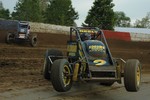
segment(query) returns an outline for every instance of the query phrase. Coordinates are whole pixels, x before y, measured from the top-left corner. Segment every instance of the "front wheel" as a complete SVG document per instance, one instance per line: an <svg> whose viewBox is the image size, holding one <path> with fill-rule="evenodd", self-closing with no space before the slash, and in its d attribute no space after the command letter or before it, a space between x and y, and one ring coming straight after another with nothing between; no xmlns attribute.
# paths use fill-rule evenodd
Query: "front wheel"
<svg viewBox="0 0 150 100"><path fill-rule="evenodd" d="M34 47L37 45L37 36L38 35L34 34L32 35L31 36L30 40L30 44L33 48Z"/></svg>
<svg viewBox="0 0 150 100"><path fill-rule="evenodd" d="M131 60L127 60L127 61L124 68L124 84L127 91L132 92L137 92L139 90L141 81L141 65L139 61L135 59L129 59Z"/></svg>
<svg viewBox="0 0 150 100"><path fill-rule="evenodd" d="M50 80L51 74L51 70L52 64L50 61L49 56L54 56L52 57L51 57L51 61L53 62L58 59L62 59L63 57L63 55L61 51L60 50L52 49L48 49L45 54L44 60L44 64L43 71L44 78Z"/></svg>
<svg viewBox="0 0 150 100"><path fill-rule="evenodd" d="M52 66L51 73L51 81L53 86L56 91L61 92L65 92L70 90L72 86L72 75L71 77L72 71L70 65L69 67L69 62L65 59L57 59L59 60L55 60Z"/></svg>

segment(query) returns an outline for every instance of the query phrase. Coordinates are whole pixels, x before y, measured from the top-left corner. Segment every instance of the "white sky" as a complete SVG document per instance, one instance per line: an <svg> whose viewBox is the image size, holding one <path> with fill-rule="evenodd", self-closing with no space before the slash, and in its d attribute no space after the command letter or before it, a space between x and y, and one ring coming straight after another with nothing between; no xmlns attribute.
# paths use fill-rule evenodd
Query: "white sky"
<svg viewBox="0 0 150 100"><path fill-rule="evenodd" d="M134 21L135 22L136 19L140 19L146 16L147 13L150 12L150 0L113 0L114 5L115 3L114 11L123 11L126 15L127 16L131 18L133 24ZM74 6L75 10L79 13L79 20L76 21L77 25L80 26L84 21L86 17L89 10L93 4L94 0L72 0L73 8ZM16 3L18 0L0 0L0 1L4 2L3 3L4 8L8 9L12 12Z"/></svg>

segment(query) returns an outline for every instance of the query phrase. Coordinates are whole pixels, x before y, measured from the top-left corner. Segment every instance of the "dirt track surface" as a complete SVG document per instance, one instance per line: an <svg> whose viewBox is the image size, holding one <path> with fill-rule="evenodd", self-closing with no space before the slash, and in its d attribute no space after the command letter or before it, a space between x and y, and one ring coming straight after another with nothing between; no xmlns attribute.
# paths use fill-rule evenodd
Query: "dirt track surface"
<svg viewBox="0 0 150 100"><path fill-rule="evenodd" d="M10 91L5 91L7 92L0 93L0 99L3 100L133 100L133 98L136 100L149 100L150 90L150 74L144 74L142 78L142 84L139 92L133 92L135 93L129 92L127 92L124 88L123 84L119 84L119 85L116 83L111 86L112 87L102 86L97 83L74 83L72 89L68 92L63 93L59 93L54 90L53 89L51 84L46 84L43 86L39 86L35 88L17 89Z"/></svg>
<svg viewBox="0 0 150 100"><path fill-rule="evenodd" d="M66 41L68 38L68 36L55 34L48 34L38 33L38 46L34 48L27 44L13 44L9 45L5 43L5 34L0 34L0 94L3 93L10 93L17 90L17 91L25 89L30 89L35 88L35 91L40 91L37 89L41 88L48 92L51 91L55 93L50 82L44 79L41 73L43 65L44 55L45 52L47 48L56 48L62 50L65 55L66 47ZM130 59L134 58L135 59L139 59L142 64L142 68L143 72L149 73L150 69L149 63L150 61L150 42L130 42L114 40L108 40L108 43L113 56L114 57L126 59ZM46 100L44 99L38 99L41 100ZM48 91L46 89L48 88ZM2 98L2 99L6 100L3 98Z"/></svg>

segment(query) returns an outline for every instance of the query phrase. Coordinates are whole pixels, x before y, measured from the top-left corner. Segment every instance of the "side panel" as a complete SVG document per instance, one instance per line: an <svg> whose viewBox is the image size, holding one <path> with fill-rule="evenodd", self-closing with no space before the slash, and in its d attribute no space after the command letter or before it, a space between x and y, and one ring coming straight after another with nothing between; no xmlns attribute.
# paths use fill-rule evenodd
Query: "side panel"
<svg viewBox="0 0 150 100"><path fill-rule="evenodd" d="M70 58L75 58L77 54L77 44L78 43L69 41L68 43L67 41L67 56Z"/></svg>

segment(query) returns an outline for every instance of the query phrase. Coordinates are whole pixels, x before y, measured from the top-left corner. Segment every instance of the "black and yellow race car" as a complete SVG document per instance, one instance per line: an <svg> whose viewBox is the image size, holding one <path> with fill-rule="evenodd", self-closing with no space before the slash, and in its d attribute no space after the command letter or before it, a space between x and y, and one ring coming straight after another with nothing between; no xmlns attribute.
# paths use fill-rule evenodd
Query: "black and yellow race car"
<svg viewBox="0 0 150 100"><path fill-rule="evenodd" d="M141 65L138 59L130 59L126 61L120 58L113 58L112 56L105 37L103 31L96 27L71 27L70 30L70 37L68 41L67 42L67 56L63 56L62 52L58 50L52 49L48 49L45 54L45 58L43 70L43 74L45 79L47 79L51 80L53 86L56 91L61 92L65 92L71 89L72 85L72 82L77 81L94 81L99 82L103 85L110 86L115 82L117 82L121 84L122 82L121 78L124 77L124 84L127 91L137 92L139 90L141 81Z"/></svg>

